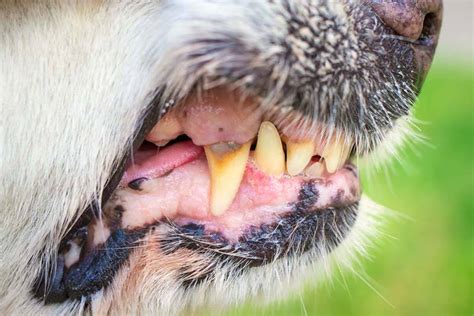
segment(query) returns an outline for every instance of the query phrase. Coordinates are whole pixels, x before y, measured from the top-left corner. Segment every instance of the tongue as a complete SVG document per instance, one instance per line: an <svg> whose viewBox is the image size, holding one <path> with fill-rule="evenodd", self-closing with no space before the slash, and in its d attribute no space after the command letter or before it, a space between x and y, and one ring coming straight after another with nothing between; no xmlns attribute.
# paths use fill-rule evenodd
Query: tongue
<svg viewBox="0 0 474 316"><path fill-rule="evenodd" d="M184 141L162 148L158 151L157 149L150 149L139 152L134 162L125 172L120 184L120 186L124 186L136 179L143 178L150 179L160 177L174 169L180 166L190 162L200 157L203 152L203 148L195 145L190 141Z"/></svg>

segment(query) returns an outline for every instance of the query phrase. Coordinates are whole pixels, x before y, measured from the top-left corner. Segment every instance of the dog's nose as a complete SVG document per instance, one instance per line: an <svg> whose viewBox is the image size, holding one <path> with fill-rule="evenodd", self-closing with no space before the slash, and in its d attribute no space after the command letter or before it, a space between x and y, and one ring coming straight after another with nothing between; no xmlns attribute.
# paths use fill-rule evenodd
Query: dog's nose
<svg viewBox="0 0 474 316"><path fill-rule="evenodd" d="M442 0L368 0L375 11L387 26L391 27L398 34L414 41L426 38L431 38L436 41L441 26L442 12Z"/></svg>

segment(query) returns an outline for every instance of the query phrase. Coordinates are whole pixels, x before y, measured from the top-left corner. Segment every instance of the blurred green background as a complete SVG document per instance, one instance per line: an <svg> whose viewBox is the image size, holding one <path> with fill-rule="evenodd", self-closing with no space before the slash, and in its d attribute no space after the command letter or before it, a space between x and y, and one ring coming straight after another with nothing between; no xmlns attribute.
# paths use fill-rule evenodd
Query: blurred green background
<svg viewBox="0 0 474 316"><path fill-rule="evenodd" d="M245 305L229 311L225 315L425 315L474 315L473 283L474 279L473 197L474 177L473 153L474 137L474 104L473 100L474 80L472 29L472 2L447 0L445 4L448 13L445 17L445 27L437 58L434 62L415 109L416 118L426 123L420 124L421 131L432 146L420 144L416 146L416 151L407 151L403 157L403 164L390 164L394 167L388 176L381 170L371 182L364 180L364 191L375 201L403 214L408 218L391 219L383 230L395 238L386 237L372 254L372 259L362 261L370 287L360 278L349 273L336 273L335 279L317 288L307 288L302 296L291 297L286 301L268 306Z"/></svg>

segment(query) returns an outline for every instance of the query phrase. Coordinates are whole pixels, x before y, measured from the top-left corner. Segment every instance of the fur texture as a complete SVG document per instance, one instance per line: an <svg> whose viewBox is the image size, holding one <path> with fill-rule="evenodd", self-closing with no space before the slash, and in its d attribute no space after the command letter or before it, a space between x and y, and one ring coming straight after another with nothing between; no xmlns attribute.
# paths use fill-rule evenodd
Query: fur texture
<svg viewBox="0 0 474 316"><path fill-rule="evenodd" d="M203 305L232 304L249 297L279 298L296 289L310 274L312 283L330 274L331 262L350 268L359 254L366 255L370 240L376 240L380 217L384 212L365 198L361 201L355 226L336 251L329 255L324 248L315 248L300 256L280 259L271 264L236 275L229 272L227 266L212 268L217 273L197 286L188 288L181 286L183 276L175 266L192 266L191 274L216 264L211 259L183 248L169 255L157 254L150 258L139 247L125 267L121 269L111 286L88 299L48 305L33 297L31 290L35 279L43 270L50 271L54 264L60 241L89 204L103 199L100 195L121 159L132 150L131 145L149 107L159 90L162 94L160 105L164 114L171 100L178 100L194 89L204 89L225 84L259 97L269 117L297 129L303 121L327 126L324 137L348 135L354 139L359 154L370 152L398 122L409 120L409 110L416 93L416 76L412 52L407 44L385 39L383 35L390 31L360 2L319 0L295 1L286 0L204 1L169 0L155 1L22 1L0 1L0 121L1 125L0 250L0 311L6 314L15 313L31 314L96 312L121 314L158 312L165 314L196 309ZM154 247L160 238L149 236L143 247Z"/></svg>

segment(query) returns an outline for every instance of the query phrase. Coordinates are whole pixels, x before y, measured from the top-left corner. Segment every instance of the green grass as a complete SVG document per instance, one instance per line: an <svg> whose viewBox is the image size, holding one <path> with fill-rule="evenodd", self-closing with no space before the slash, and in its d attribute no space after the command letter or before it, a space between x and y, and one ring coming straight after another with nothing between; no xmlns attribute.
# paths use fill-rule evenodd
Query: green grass
<svg viewBox="0 0 474 316"><path fill-rule="evenodd" d="M394 165L388 181L384 173L377 174L374 182L364 181L364 190L374 200L412 218L391 220L385 229L394 239L387 238L373 254L373 260L364 260L364 267L374 286L390 304L386 302L359 278L346 273L344 279L339 274L335 282L315 289L307 288L302 297L293 297L284 302L267 306L245 305L229 311L228 315L305 315L345 315L473 315L473 291L473 244L473 183L474 173L472 154L474 132L473 67L435 62L416 106L416 118L428 123L421 125L422 132L433 146L420 145L417 149L418 153L406 152L403 165Z"/></svg>

